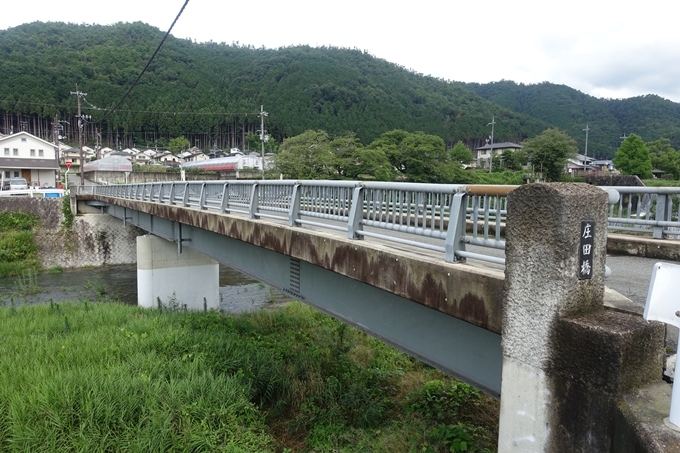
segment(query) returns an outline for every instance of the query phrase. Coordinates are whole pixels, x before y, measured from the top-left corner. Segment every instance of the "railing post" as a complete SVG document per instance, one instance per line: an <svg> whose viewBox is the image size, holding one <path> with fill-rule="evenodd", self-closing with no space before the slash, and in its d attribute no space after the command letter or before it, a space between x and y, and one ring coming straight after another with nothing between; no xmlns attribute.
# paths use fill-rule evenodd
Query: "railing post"
<svg viewBox="0 0 680 453"><path fill-rule="evenodd" d="M252 219L259 218L258 214L259 212L259 201L260 187L258 183L254 181L251 192L251 197L249 209L249 217Z"/></svg>
<svg viewBox="0 0 680 453"><path fill-rule="evenodd" d="M360 185L354 188L352 199L352 206L351 204L348 220L348 239L362 239L365 237L356 233L363 229L362 218L363 220L363 198L364 186Z"/></svg>
<svg viewBox="0 0 680 453"><path fill-rule="evenodd" d="M189 207L190 206L189 201L189 182L184 182L184 187L183 204L181 204L185 207Z"/></svg>
<svg viewBox="0 0 680 453"><path fill-rule="evenodd" d="M205 205L207 188L205 183L204 181L201 187L201 190L199 198L199 209L202 210L206 210L207 206Z"/></svg>
<svg viewBox="0 0 680 453"><path fill-rule="evenodd" d="M175 199L176 195L175 182L172 182L171 185L169 200L170 205L175 205Z"/></svg>
<svg viewBox="0 0 680 453"><path fill-rule="evenodd" d="M288 219L289 221L289 226L293 227L297 225L297 221L300 220L301 198L302 188L300 184L296 183L293 187L293 191L291 196Z"/></svg>
<svg viewBox="0 0 680 453"><path fill-rule="evenodd" d="M164 204L163 191L164 183L162 182L160 182L159 187L158 198L158 202L162 204L163 202Z"/></svg>
<svg viewBox="0 0 680 453"><path fill-rule="evenodd" d="M223 186L222 200L221 203L220 209L220 213L228 213L229 211L229 183L225 182Z"/></svg>
<svg viewBox="0 0 680 453"><path fill-rule="evenodd" d="M465 251L465 242L464 242L466 231L467 193L456 193L452 198L449 217L449 221L445 246L445 258L446 262L465 262L465 257L456 257L456 252L461 251Z"/></svg>
<svg viewBox="0 0 680 453"><path fill-rule="evenodd" d="M658 194L656 200L656 208L655 221L666 221L668 209L667 208L667 201L669 197L665 194ZM663 233L664 227L659 225L653 227L653 238L659 239L663 238Z"/></svg>

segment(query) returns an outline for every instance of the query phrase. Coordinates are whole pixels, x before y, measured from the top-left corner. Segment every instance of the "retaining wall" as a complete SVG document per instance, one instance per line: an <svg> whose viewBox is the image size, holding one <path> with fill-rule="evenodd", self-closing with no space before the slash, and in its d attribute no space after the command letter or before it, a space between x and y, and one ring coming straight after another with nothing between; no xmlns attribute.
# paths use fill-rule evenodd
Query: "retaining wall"
<svg viewBox="0 0 680 453"><path fill-rule="evenodd" d="M0 211L6 210L36 213L43 224L36 232L36 242L39 246L38 257L43 268L50 268L56 266L69 267L81 267L136 263L136 237L146 233L133 226L124 227L122 221L112 216L99 214L86 214L75 216L71 229L63 228L62 199L38 198L4 198L0 199Z"/></svg>

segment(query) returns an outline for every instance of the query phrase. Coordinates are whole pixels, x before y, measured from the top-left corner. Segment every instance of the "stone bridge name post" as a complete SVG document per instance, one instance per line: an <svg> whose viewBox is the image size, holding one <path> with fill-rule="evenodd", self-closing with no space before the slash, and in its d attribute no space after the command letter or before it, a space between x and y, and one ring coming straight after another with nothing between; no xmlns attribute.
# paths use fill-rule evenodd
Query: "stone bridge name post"
<svg viewBox="0 0 680 453"><path fill-rule="evenodd" d="M617 402L622 394L660 378L664 353L664 328L658 323L648 323L639 316L604 309L604 282L607 230L607 194L601 189L583 184L533 184L522 186L509 194L506 237L506 272L502 335L503 359L499 445L499 452L617 452L616 441L621 429L616 423Z"/></svg>

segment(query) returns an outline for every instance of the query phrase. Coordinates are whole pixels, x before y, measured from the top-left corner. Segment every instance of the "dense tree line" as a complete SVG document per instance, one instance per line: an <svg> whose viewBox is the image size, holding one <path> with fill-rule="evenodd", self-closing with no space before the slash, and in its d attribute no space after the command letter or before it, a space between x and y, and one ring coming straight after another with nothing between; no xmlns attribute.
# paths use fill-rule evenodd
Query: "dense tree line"
<svg viewBox="0 0 680 453"><path fill-rule="evenodd" d="M198 43L170 37L138 85L117 112L98 125L106 111L115 105L131 85L164 34L156 28L140 23L106 26L35 22L0 32L0 129L25 128L47 138L53 119L65 120L63 134L73 141L75 136L74 117L76 110L75 83L87 96L82 110L93 118L86 131L92 144L96 127L106 145L163 144L173 137L186 136L193 145L244 146L247 134L258 134L260 120L258 112L262 104L269 113L266 128L276 143L309 130L324 130L333 136L351 133L368 144L387 130L402 129L440 136L449 148L461 140L470 147L483 144L489 132L487 125L492 115L500 116L496 129L496 139L517 142L539 133L548 126L542 121L498 106L455 84L412 72L358 50L333 48L289 47L275 50L212 42Z"/></svg>
<svg viewBox="0 0 680 453"><path fill-rule="evenodd" d="M642 96L626 99L600 99L587 95L569 87L546 82L538 84L525 85L509 81L502 81L486 84L460 84L489 100L517 112L527 114L540 119L566 132L575 139L579 150L583 154L585 147L585 129L587 124L589 129L588 142L588 156L612 158L626 136L634 133L647 141L657 140L663 137L668 138L675 148L680 147L680 104L667 100L655 95Z"/></svg>

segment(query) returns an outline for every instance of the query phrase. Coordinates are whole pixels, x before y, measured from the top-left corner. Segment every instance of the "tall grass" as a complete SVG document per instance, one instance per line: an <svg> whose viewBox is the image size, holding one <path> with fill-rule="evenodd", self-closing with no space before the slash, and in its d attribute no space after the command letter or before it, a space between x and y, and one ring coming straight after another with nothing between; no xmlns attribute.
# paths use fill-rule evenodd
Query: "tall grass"
<svg viewBox="0 0 680 453"><path fill-rule="evenodd" d="M47 306L0 309L0 451L222 451L233 452L318 451L457 451L451 442L458 439L472 452L493 448L498 403L364 334L297 302L277 310L267 310L233 317L214 312L151 310L111 303L53 303Z"/></svg>
<svg viewBox="0 0 680 453"><path fill-rule="evenodd" d="M30 271L37 271L39 268L39 262L36 255L37 247L34 238L33 228L38 225L38 216L32 213L4 211L0 213L0 277L25 274Z"/></svg>

